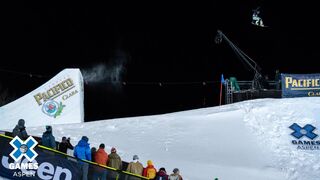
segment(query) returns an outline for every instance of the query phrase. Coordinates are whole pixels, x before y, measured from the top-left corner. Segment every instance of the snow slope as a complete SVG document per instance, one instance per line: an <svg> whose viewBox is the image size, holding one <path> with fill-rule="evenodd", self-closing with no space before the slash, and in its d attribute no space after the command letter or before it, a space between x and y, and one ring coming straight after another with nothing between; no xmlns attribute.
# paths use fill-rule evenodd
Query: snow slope
<svg viewBox="0 0 320 180"><path fill-rule="evenodd" d="M123 160L130 161L134 154L138 154L141 162L145 165L148 159L153 160L156 168L165 167L170 174L173 168L178 167L185 180L209 180L217 177L222 180L319 180L320 172L320 150L299 150L290 142L296 138L290 135L293 131L287 127L295 123L300 125L311 124L318 128L313 132L319 134L320 123L320 98L294 98L292 99L272 99L254 100L223 106L161 115L127 118L97 121L93 122L61 125L53 125L53 132L58 140L63 136L70 136L74 145L84 135L88 136L92 146L96 147L101 143L106 143L108 153L112 146L116 147ZM30 134L40 136L44 130L44 127L34 127L27 129ZM314 140L320 140L319 136ZM304 136L302 140L308 140Z"/></svg>

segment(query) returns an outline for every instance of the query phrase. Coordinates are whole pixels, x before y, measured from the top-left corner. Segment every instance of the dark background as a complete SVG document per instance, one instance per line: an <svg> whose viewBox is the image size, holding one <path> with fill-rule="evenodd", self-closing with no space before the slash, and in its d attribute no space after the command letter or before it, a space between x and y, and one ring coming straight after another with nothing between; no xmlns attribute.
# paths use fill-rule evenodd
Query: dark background
<svg viewBox="0 0 320 180"><path fill-rule="evenodd" d="M102 66L111 71L115 67L122 66L122 71L118 84L107 78L96 82L86 81L85 88L85 110L86 120L92 120L119 117L154 114L212 106L219 104L219 86L220 76L223 72L225 77L235 76L239 80L252 80L253 74L237 57L227 43L215 44L214 39L218 29L222 30L234 43L259 64L263 72L273 79L275 70L279 68L282 73L319 73L319 62L320 52L318 48L319 32L318 24L319 20L316 2L289 2L281 4L277 1L247 0L249 1L213 0L215 1L169 2L162 1L154 2L114 2L102 3L88 2L84 3L76 2L65 2L61 4L42 4L26 2L7 6L2 17L2 44L0 80L1 86L0 91L8 90L9 94L7 101L18 98L34 89L45 82L65 68L78 68L87 72L94 71L97 66ZM259 6L265 25L270 26L265 28L258 27L251 24L252 10ZM207 82L204 86L202 82Z"/></svg>

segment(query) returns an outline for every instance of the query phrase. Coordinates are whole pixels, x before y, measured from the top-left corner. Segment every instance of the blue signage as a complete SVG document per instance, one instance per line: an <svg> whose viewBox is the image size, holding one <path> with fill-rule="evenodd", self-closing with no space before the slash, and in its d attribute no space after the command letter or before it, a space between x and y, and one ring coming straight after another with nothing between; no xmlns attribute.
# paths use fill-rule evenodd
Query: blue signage
<svg viewBox="0 0 320 180"><path fill-rule="evenodd" d="M282 90L282 96L283 98L292 97L308 97L319 96L320 98L320 74L281 74Z"/></svg>

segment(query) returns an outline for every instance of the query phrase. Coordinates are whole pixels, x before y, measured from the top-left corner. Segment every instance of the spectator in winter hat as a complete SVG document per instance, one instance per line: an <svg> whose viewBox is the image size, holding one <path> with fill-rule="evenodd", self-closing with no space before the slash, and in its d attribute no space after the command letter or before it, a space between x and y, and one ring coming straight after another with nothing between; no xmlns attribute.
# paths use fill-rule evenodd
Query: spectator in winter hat
<svg viewBox="0 0 320 180"><path fill-rule="evenodd" d="M183 179L180 174L180 172L178 168L174 168L173 171L173 175L172 173L169 177L169 180L183 180Z"/></svg>
<svg viewBox="0 0 320 180"><path fill-rule="evenodd" d="M90 177L89 180L92 176L92 179L96 170L95 166L89 166L88 171L88 177ZM95 147L91 147L91 151L90 149L91 155L91 161L94 162L95 162L95 155L97 151L97 148Z"/></svg>
<svg viewBox="0 0 320 180"><path fill-rule="evenodd" d="M112 147L111 150L111 154L109 155L108 166L116 169L121 170L122 166L122 162L120 157L117 153L117 152L116 148ZM108 179L112 179L110 180L116 179L118 173L114 171L110 171L108 174Z"/></svg>
<svg viewBox="0 0 320 180"><path fill-rule="evenodd" d="M67 139L66 137L62 137L62 141L63 142L59 143L58 151L59 149L60 152L67 153L67 149L69 149L73 150L74 148L72 144L70 142L70 138Z"/></svg>
<svg viewBox="0 0 320 180"><path fill-rule="evenodd" d="M89 138L85 136L84 135L75 147L74 154L74 156L80 159L91 161L91 155L90 144L88 142Z"/></svg>
<svg viewBox="0 0 320 180"><path fill-rule="evenodd" d="M90 144L88 143L88 139L89 140L87 136L83 136L76 146L75 145L74 151L74 155L75 157L80 159L85 160L91 161L91 155ZM88 176L88 169L89 167L87 163L79 163L83 166L81 166L82 172L82 180L87 180Z"/></svg>
<svg viewBox="0 0 320 180"><path fill-rule="evenodd" d="M95 162L97 162L99 164L103 165L107 165L108 158L108 154L107 153L104 149L105 149L105 145L103 144L104 143L100 144L99 148L96 153L95 156Z"/></svg>
<svg viewBox="0 0 320 180"><path fill-rule="evenodd" d="M139 158L138 155L134 155L133 158L133 160L137 160L138 162Z"/></svg>
<svg viewBox="0 0 320 180"><path fill-rule="evenodd" d="M157 171L154 167L153 162L150 160L147 161L147 166L144 170L143 172L143 176L144 176L150 179L154 179L156 176Z"/></svg>
<svg viewBox="0 0 320 180"><path fill-rule="evenodd" d="M102 145L101 143L98 150L95 154L95 162L99 164L104 165L106 166L107 164L108 159L108 155L105 151L104 148L105 150L105 146L102 142ZM96 180L100 179L102 180L106 179L107 171L103 169L99 168L98 168L96 172L95 174L94 172L94 178L92 179Z"/></svg>
<svg viewBox="0 0 320 180"><path fill-rule="evenodd" d="M56 147L55 137L52 134L52 127L50 126L46 126L46 131L43 133L41 143L42 141L42 145L50 148L55 149Z"/></svg>
<svg viewBox="0 0 320 180"><path fill-rule="evenodd" d="M168 180L168 176L164 167L162 167L158 170L160 171L157 173L156 179L159 180L157 179L162 180Z"/></svg>
<svg viewBox="0 0 320 180"><path fill-rule="evenodd" d="M136 174L141 176L143 172L143 168L144 169L142 164L138 161L139 159L140 158L136 155L133 156L133 161L129 163L128 168L127 166L127 171L131 173ZM139 180L140 178L131 177L130 179L133 180L137 180L135 179Z"/></svg>
<svg viewBox="0 0 320 180"><path fill-rule="evenodd" d="M96 147L92 147L91 150L91 161L94 162L95 162L95 155L97 151Z"/></svg>
<svg viewBox="0 0 320 180"><path fill-rule="evenodd" d="M18 123L15 127L12 132L13 136L13 137L17 136L22 140L26 140L28 137L27 131L26 130L25 123L24 119L19 119Z"/></svg>

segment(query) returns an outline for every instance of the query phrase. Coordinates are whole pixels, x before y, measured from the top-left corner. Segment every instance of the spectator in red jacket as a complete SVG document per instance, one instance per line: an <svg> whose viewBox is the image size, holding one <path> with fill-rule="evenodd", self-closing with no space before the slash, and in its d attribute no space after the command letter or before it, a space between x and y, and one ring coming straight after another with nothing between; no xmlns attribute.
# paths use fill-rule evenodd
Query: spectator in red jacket
<svg viewBox="0 0 320 180"><path fill-rule="evenodd" d="M107 164L108 159L108 155L105 151L104 148L105 150L105 146L104 144L100 144L99 148L96 153L95 156L95 162L102 165L106 166ZM100 168L96 167L98 168L96 172L94 174L94 178L92 179L96 180L100 179L102 180L106 179L107 174L105 169Z"/></svg>
<svg viewBox="0 0 320 180"><path fill-rule="evenodd" d="M147 162L147 166L148 167L144 168L143 175L144 176L150 179L154 179L156 176L157 170L155 169L151 160L148 160Z"/></svg>

